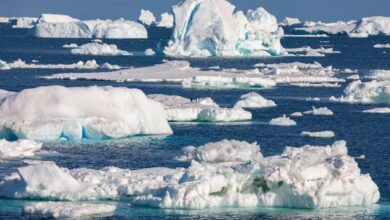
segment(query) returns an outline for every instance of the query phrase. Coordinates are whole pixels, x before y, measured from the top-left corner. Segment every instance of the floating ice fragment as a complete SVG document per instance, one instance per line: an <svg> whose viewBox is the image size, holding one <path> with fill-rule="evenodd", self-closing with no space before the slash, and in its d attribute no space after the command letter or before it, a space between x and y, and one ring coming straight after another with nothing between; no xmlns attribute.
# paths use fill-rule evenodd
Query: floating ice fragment
<svg viewBox="0 0 390 220"><path fill-rule="evenodd" d="M19 140L11 142L8 141L4 139L0 139L0 158L9 158L26 157L30 157L34 156L37 151L41 150L42 146L42 143L40 143L30 140Z"/></svg>
<svg viewBox="0 0 390 220"><path fill-rule="evenodd" d="M381 108L375 108L367 110L362 111L365 113L377 113L386 114L390 113L390 108L388 107L383 107Z"/></svg>
<svg viewBox="0 0 390 220"><path fill-rule="evenodd" d="M305 110L304 114L321 115L330 116L335 114L331 111L331 110L326 107L317 108L313 107L312 106L312 110L306 111Z"/></svg>
<svg viewBox="0 0 390 220"><path fill-rule="evenodd" d="M315 137L320 138L331 138L335 137L335 136L334 132L330 131L313 132L304 131L300 134L303 136Z"/></svg>
<svg viewBox="0 0 390 220"><path fill-rule="evenodd" d="M296 126L297 124L296 122L292 120L288 117L285 116L287 115L283 115L282 117L272 119L269 123L270 125L277 126Z"/></svg>
<svg viewBox="0 0 390 220"><path fill-rule="evenodd" d="M71 49L70 53L73 55L84 55L105 56L128 56L132 55L131 53L118 49L116 45L112 44L111 45L107 44L92 43L88 43L83 45L76 48Z"/></svg>
<svg viewBox="0 0 390 220"><path fill-rule="evenodd" d="M233 106L236 108L260 108L275 107L277 106L275 102L274 101L265 99L265 98L258 94L253 92L246 94L241 96L239 101Z"/></svg>

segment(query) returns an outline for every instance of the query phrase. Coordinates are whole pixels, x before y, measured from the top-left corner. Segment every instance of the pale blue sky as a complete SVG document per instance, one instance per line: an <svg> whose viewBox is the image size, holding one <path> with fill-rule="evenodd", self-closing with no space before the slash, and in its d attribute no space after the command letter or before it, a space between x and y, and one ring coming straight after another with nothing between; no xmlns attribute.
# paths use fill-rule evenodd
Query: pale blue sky
<svg viewBox="0 0 390 220"><path fill-rule="evenodd" d="M37 16L41 13L54 13L67 14L81 19L108 18L121 18L136 19L141 8L149 9L159 16L163 11L170 11L171 5L180 1L178 0L1 0L0 16ZM390 0L229 0L240 9L245 10L262 6L275 15L280 19L286 16L293 17L297 17L303 20L316 20L329 21L357 19L363 17L379 15L384 16L390 16Z"/></svg>

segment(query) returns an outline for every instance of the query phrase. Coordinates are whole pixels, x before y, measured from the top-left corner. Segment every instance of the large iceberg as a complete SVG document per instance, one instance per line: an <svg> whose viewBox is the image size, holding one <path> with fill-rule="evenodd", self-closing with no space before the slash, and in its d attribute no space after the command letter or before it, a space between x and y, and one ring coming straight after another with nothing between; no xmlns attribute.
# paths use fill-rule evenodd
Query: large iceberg
<svg viewBox="0 0 390 220"><path fill-rule="evenodd" d="M138 19L138 21L144 24L145 25L150 26L155 25L156 21L156 19L152 12L148 10L141 9L140 15Z"/></svg>
<svg viewBox="0 0 390 220"><path fill-rule="evenodd" d="M109 167L99 170L83 168L69 170L48 162L37 162L21 168L6 178L0 185L0 196L8 198L26 198L66 200L76 201L81 200L124 199L132 204L144 205L162 208L175 208L200 209L212 207L279 207L302 208L324 208L346 206L362 206L376 203L380 197L378 188L371 178L369 174L362 174L355 159L349 156L345 141L338 141L329 146L304 146L300 148L286 147L282 154L268 157L264 157L260 152L260 148L256 143L250 144L246 142L224 140L219 142L206 144L198 148L192 147L184 148L185 155L178 159L192 160L191 164L187 169L152 168L137 170L131 170Z"/></svg>
<svg viewBox="0 0 390 220"><path fill-rule="evenodd" d="M216 56L276 56L285 54L285 51L281 45L280 39L283 35L283 29L279 28L275 17L262 8L254 10L249 10L245 15L242 11L234 12L235 6L225 0L186 0L172 7L175 19L174 33L171 40L163 52L167 55L172 56L199 57Z"/></svg>
<svg viewBox="0 0 390 220"><path fill-rule="evenodd" d="M19 93L11 94L0 100L0 138L13 139L56 140L62 139L66 140L97 139L119 138L141 134L147 135L154 134L171 134L172 131L167 121L165 110L161 104L147 98L143 92L137 89L106 87L82 87L68 88L60 86L50 86L23 90Z"/></svg>
<svg viewBox="0 0 390 220"><path fill-rule="evenodd" d="M42 14L35 25L34 28L30 30L29 34L36 37L47 38L96 38L119 39L143 39L148 37L145 27L141 24L131 21L127 21L123 19L114 20L97 20L83 21L64 15Z"/></svg>

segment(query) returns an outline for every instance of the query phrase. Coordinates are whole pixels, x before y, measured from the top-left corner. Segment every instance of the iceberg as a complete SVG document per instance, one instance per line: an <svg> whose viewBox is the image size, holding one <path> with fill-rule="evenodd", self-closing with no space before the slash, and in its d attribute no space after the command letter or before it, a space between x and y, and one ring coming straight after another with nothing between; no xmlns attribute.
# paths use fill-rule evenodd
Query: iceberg
<svg viewBox="0 0 390 220"><path fill-rule="evenodd" d="M251 113L240 108L220 108L210 97L204 98L199 98L194 100L188 99L180 96L172 95L152 94L147 97L163 104L167 113L168 121L179 122L188 122L192 121L201 122L225 122L244 121L253 119Z"/></svg>
<svg viewBox="0 0 390 220"><path fill-rule="evenodd" d="M169 56L186 57L232 56L277 56L287 54L280 43L280 39L283 35L283 29L279 28L275 17L262 8L254 10L249 10L245 15L242 11L234 12L235 6L224 0L186 0L176 5L172 8L175 19L174 34L173 32L172 39L164 49L164 53Z"/></svg>
<svg viewBox="0 0 390 220"><path fill-rule="evenodd" d="M268 100L263 97L257 93L252 92L241 96L239 101L233 106L236 108L260 108L275 107L277 106L275 102L271 100Z"/></svg>
<svg viewBox="0 0 390 220"><path fill-rule="evenodd" d="M331 111L331 110L326 107L317 108L313 107L312 106L312 110L306 111L303 113L306 114L318 115L331 116L335 114Z"/></svg>
<svg viewBox="0 0 390 220"><path fill-rule="evenodd" d="M2 60L0 60L0 70L10 70L11 69L9 65L4 61Z"/></svg>
<svg viewBox="0 0 390 220"><path fill-rule="evenodd" d="M278 24L281 26L292 26L296 25L301 24L301 22L298 18L294 18L286 17Z"/></svg>
<svg viewBox="0 0 390 220"><path fill-rule="evenodd" d="M148 135L168 135L173 133L167 121L166 112L161 104L147 98L141 90L135 89L108 87L82 87L68 88L60 86L49 86L47 87L39 87L31 89L26 89L18 93L9 95L0 100L0 138L5 138L10 140L19 139L46 140L65 140L98 139L121 138L139 134Z"/></svg>
<svg viewBox="0 0 390 220"><path fill-rule="evenodd" d="M282 117L275 118L270 121L269 124L269 125L278 126L296 126L297 124L296 122L288 117L285 116L287 115L283 115Z"/></svg>
<svg viewBox="0 0 390 220"><path fill-rule="evenodd" d="M37 202L26 205L23 209L23 213L29 215L42 217L49 218L80 218L89 216L94 215L94 216L99 215L99 216L113 213L116 209L116 206L111 204L78 203L66 202Z"/></svg>
<svg viewBox="0 0 390 220"><path fill-rule="evenodd" d="M363 82L359 80L350 83L344 91L344 95L339 98L333 96L329 99L332 101L341 102L354 103L377 104L390 104L390 81L375 81Z"/></svg>
<svg viewBox="0 0 390 220"><path fill-rule="evenodd" d="M12 27L13 28L24 28L22 29L28 28L32 28L36 22L37 22L38 18L32 17L20 17L16 18L10 18L9 21L13 24Z"/></svg>
<svg viewBox="0 0 390 220"><path fill-rule="evenodd" d="M42 147L42 143L40 143L30 140L19 140L11 142L8 141L4 139L0 139L0 158L9 158L28 157L32 157L34 156L36 152L40 151Z"/></svg>
<svg viewBox="0 0 390 220"><path fill-rule="evenodd" d="M166 12L162 14L161 13L161 18L160 22L157 23L157 27L159 27L172 28L174 24L174 19L173 15Z"/></svg>
<svg viewBox="0 0 390 220"><path fill-rule="evenodd" d="M126 51L125 51L118 49L116 45L112 44L108 44L102 43L104 44L96 43L88 43L83 45L76 48L71 49L70 52L73 55L82 55L103 56L131 56L132 54Z"/></svg>
<svg viewBox="0 0 390 220"><path fill-rule="evenodd" d="M373 113L386 114L390 113L390 108L388 107L384 107L380 108L375 108L362 111L365 113Z"/></svg>
<svg viewBox="0 0 390 220"><path fill-rule="evenodd" d="M327 48L321 47L317 49L314 49L309 46L305 46L307 47L295 48L285 48L285 50L290 54L288 55L303 56L322 57L326 55L327 54L338 54L342 53L340 51L336 51L332 48Z"/></svg>
<svg viewBox="0 0 390 220"><path fill-rule="evenodd" d="M156 23L156 19L155 17L151 11L142 9L140 15L138 19L139 22L145 25L150 26L157 24Z"/></svg>
<svg viewBox="0 0 390 220"><path fill-rule="evenodd" d="M362 174L354 157L349 156L345 141L338 141L331 145L325 146L316 146L306 145L300 148L286 147L281 155L265 157L261 154L260 146L255 143L250 143L231 140L224 140L219 142L206 144L199 147L187 147L183 149L184 155L177 159L192 160L189 167L172 169L162 167L136 170L131 170L109 167L98 170L83 168L69 170L48 162L38 162L20 168L0 183L0 196L4 198L26 198L66 200L75 201L84 200L123 199L135 205L143 205L160 208L201 209L216 207L274 207L307 208L311 209L350 206L364 206L376 203L380 197L378 188L371 178L369 174Z"/></svg>
<svg viewBox="0 0 390 220"><path fill-rule="evenodd" d="M295 117L303 117L303 114L300 112L295 112L291 114L290 115L290 116Z"/></svg>
<svg viewBox="0 0 390 220"><path fill-rule="evenodd" d="M144 39L148 37L145 27L141 24L131 21L127 21L123 19L114 20L97 20L81 21L66 15L42 14L33 28L30 30L29 35L42 38L96 38L119 39Z"/></svg>
<svg viewBox="0 0 390 220"><path fill-rule="evenodd" d="M333 131L329 131L313 132L304 131L300 134L303 136L313 137L318 138L331 138L335 137L335 133Z"/></svg>
<svg viewBox="0 0 390 220"><path fill-rule="evenodd" d="M65 44L64 43L63 48L76 48L79 46L77 44L73 43L69 44Z"/></svg>

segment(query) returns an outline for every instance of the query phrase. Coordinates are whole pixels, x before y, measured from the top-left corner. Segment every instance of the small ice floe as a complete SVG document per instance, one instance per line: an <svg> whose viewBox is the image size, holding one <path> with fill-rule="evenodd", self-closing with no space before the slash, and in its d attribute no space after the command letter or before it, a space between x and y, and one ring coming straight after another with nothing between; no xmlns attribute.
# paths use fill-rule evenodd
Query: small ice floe
<svg viewBox="0 0 390 220"><path fill-rule="evenodd" d="M275 126L296 126L297 124L296 122L288 117L285 116L287 115L283 115L282 117L275 118L270 121L269 124Z"/></svg>
<svg viewBox="0 0 390 220"><path fill-rule="evenodd" d="M298 148L294 147L286 147L282 154L266 157L262 156L260 145L232 140L225 140L206 144L199 147L190 147L184 148L184 155L178 159L191 160L189 167L173 169L164 167L133 170L109 167L98 170L85 168L71 169L58 167L55 163L45 162L35 162L19 168L0 183L0 197L5 198L53 199L63 201L108 200L117 200L124 199L133 205L139 205L170 209L201 209L223 207L269 207L308 208L312 209L348 206L362 206L374 204L379 201L380 195L378 187L372 179L369 174L362 174L355 159L348 155L348 150L345 141L338 141L331 145L325 146L318 146L306 145ZM32 206L31 210L45 210L50 207L55 210L76 210L90 210L78 207L70 208L72 204L62 208L58 204L50 205L42 205ZM94 213L98 206L94 206L90 208ZM112 211L115 207L109 207L106 211Z"/></svg>
<svg viewBox="0 0 390 220"><path fill-rule="evenodd" d="M375 43L374 48L390 48L390 44L376 44Z"/></svg>
<svg viewBox="0 0 390 220"><path fill-rule="evenodd" d="M352 75L347 77L348 80L359 80L360 78L360 76L356 74L357 75Z"/></svg>
<svg viewBox="0 0 390 220"><path fill-rule="evenodd" d="M306 100L304 101L315 101L316 102L321 101L321 99L317 97L309 97L304 99Z"/></svg>
<svg viewBox="0 0 390 220"><path fill-rule="evenodd" d="M383 107L379 108L375 108L367 110L362 111L365 113L374 113L385 114L389 114L390 112L390 108L388 107Z"/></svg>
<svg viewBox="0 0 390 220"><path fill-rule="evenodd" d="M89 60L85 62L81 61L77 62L78 63L66 64L47 64L27 63L20 59L17 60L8 64L8 66L12 69L121 69L121 67L117 65L114 65L107 63L100 65L95 61L97 60Z"/></svg>
<svg viewBox="0 0 390 220"><path fill-rule="evenodd" d="M23 213L29 215L38 217L55 218L78 218L85 217L93 215L94 216L99 216L111 214L116 210L116 206L111 204L87 203L65 202L36 202L26 205L23 209Z"/></svg>
<svg viewBox="0 0 390 220"><path fill-rule="evenodd" d="M344 91L344 95L339 98L332 96L329 101L341 102L354 103L377 104L390 104L390 81L375 81L363 82L359 80L358 81L354 81L350 83Z"/></svg>
<svg viewBox="0 0 390 220"><path fill-rule="evenodd" d="M368 75L365 76L365 78L374 80L383 81L390 81L390 70L383 70L380 69L376 70L371 70Z"/></svg>
<svg viewBox="0 0 390 220"><path fill-rule="evenodd" d="M2 60L0 60L0 70L10 70L11 69L9 65L4 61Z"/></svg>
<svg viewBox="0 0 390 220"><path fill-rule="evenodd" d="M169 121L176 122L222 122L245 121L253 119L251 113L240 108L221 108L209 97L205 98L189 99L179 96L172 95L152 94L147 97L163 104L167 113L167 117Z"/></svg>
<svg viewBox="0 0 390 220"><path fill-rule="evenodd" d="M312 106L312 110L306 111L305 110L304 114L321 115L330 116L334 115L334 114L331 110L326 107L317 108L313 107Z"/></svg>
<svg viewBox="0 0 390 220"><path fill-rule="evenodd" d="M246 94L241 96L239 101L233 106L236 108L262 108L275 107L277 106L275 102L271 100L268 100L262 96L257 93L253 92Z"/></svg>
<svg viewBox="0 0 390 220"><path fill-rule="evenodd" d="M303 117L304 115L300 112L295 112L291 114L290 115L290 116L295 117Z"/></svg>
<svg viewBox="0 0 390 220"><path fill-rule="evenodd" d="M144 53L146 57L147 56L154 56L156 53L153 49L149 48L147 49L146 49Z"/></svg>
<svg viewBox="0 0 390 220"><path fill-rule="evenodd" d="M359 157L355 157L355 159L365 160L366 158L366 156L364 155L360 155Z"/></svg>
<svg viewBox="0 0 390 220"><path fill-rule="evenodd" d="M342 86L338 83L290 83L290 85L300 87L324 87L333 88L340 87Z"/></svg>
<svg viewBox="0 0 390 220"><path fill-rule="evenodd" d="M71 49L70 52L73 55L83 55L104 56L131 56L132 54L126 51L120 50L117 46L113 44L108 44L92 43L88 43L83 45L76 48Z"/></svg>
<svg viewBox="0 0 390 220"><path fill-rule="evenodd" d="M21 140L13 141L11 142L4 139L0 139L0 158L17 158L32 157L34 156L36 152L40 151L42 147L42 143L40 143L30 140Z"/></svg>
<svg viewBox="0 0 390 220"><path fill-rule="evenodd" d="M69 44L66 44L61 47L65 48L76 48L79 46L77 44L73 43Z"/></svg>
<svg viewBox="0 0 390 220"><path fill-rule="evenodd" d="M90 42L98 43L102 43L104 42L100 39L94 39Z"/></svg>
<svg viewBox="0 0 390 220"><path fill-rule="evenodd" d="M314 49L309 46L305 47L297 48L286 48L286 51L290 54L292 54L296 56L306 56L321 57L326 55L327 54L338 54L342 53L340 51L336 51L332 48L327 48L321 47L317 49Z"/></svg>
<svg viewBox="0 0 390 220"><path fill-rule="evenodd" d="M348 74L354 74L360 72L356 69L352 70L352 69L347 68L342 70L341 69L341 73Z"/></svg>
<svg viewBox="0 0 390 220"><path fill-rule="evenodd" d="M318 138L331 138L335 137L335 133L333 131L329 131L313 132L304 131L300 134L303 136L313 137Z"/></svg>

